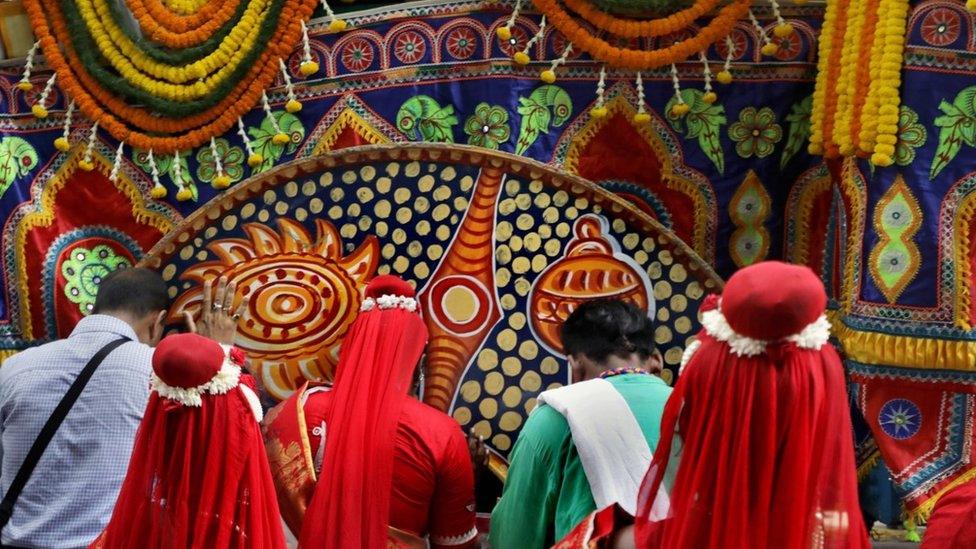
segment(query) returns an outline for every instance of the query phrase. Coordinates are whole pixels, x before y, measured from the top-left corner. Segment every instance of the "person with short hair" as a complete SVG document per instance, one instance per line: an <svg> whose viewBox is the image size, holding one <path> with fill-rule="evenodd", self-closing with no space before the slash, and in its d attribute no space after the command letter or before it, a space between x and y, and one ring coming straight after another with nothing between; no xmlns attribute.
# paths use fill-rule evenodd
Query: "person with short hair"
<svg viewBox="0 0 976 549"><path fill-rule="evenodd" d="M8 494L12 483L46 422L88 362L108 344L119 344L105 356L56 431L14 505L10 519L0 534L0 543L5 547L75 548L88 546L108 522L130 460L134 438L149 397L152 352L164 332L163 320L169 303L166 284L156 272L142 268L126 268L110 273L100 282L92 314L82 319L67 338L28 349L8 358L0 369L0 498ZM207 311L200 321L200 332L216 339L233 339L236 321L224 301L233 299L233 286L223 281L217 288L222 311ZM212 292L209 282L205 289L208 300Z"/></svg>
<svg viewBox="0 0 976 549"><path fill-rule="evenodd" d="M491 517L490 543L496 549L550 547L595 511L616 505L632 516L636 510L636 495L658 439L660 418L671 390L659 376L663 364L654 344L653 304L649 312L620 300L600 300L583 303L568 317L561 330L563 347L572 372L572 385L541 393L538 406L530 415L512 451L510 467L503 494Z"/></svg>

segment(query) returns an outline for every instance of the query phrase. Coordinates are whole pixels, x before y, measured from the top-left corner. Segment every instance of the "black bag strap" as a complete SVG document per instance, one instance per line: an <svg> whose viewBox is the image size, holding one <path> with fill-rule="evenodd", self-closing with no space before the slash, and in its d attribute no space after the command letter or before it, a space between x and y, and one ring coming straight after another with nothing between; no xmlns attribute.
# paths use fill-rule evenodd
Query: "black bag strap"
<svg viewBox="0 0 976 549"><path fill-rule="evenodd" d="M107 344L98 351L88 362L62 398L42 428L10 485L9 489L0 504L0 532L6 526L12 515L14 505L25 487L44 452L62 423L86 386L97 368L111 352L124 343L129 342L130 338L122 337Z"/></svg>

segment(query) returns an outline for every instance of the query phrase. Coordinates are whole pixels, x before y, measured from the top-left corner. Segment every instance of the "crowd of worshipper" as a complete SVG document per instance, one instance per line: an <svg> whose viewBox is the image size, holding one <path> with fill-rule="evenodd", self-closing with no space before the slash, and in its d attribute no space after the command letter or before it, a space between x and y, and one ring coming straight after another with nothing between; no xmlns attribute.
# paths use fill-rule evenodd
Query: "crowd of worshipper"
<svg viewBox="0 0 976 549"><path fill-rule="evenodd" d="M114 272L101 282L92 314L81 320L68 338L28 349L8 359L0 369L0 520L2 548L285 548L512 548L865 548L871 545L858 500L851 422L842 361L830 340L824 285L808 267L765 261L734 273L720 296L708 296L699 310L702 328L686 352L673 390L661 377L663 360L655 347L653 314L624 301L599 300L580 303L560 328L571 383L541 393L511 452L507 477L486 527L476 521L476 493L489 455L482 438L464 432L453 418L418 399L428 333L411 285L394 276L378 276L366 286L361 310L344 338L333 382L306 382L289 398L269 409L262 401L260 381L248 372L248 357L232 344L247 301L235 304L236 287L223 279L205 284L202 311L177 333L166 333L167 290L159 274L139 267ZM937 506L923 548L974 547L969 518L976 514L975 486L966 485Z"/></svg>

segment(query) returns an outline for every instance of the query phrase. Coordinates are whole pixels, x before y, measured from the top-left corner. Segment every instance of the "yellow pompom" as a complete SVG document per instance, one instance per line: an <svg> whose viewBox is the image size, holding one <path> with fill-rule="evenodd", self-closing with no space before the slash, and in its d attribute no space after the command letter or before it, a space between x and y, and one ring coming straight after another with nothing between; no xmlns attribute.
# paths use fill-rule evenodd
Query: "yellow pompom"
<svg viewBox="0 0 976 549"><path fill-rule="evenodd" d="M506 41L510 40L512 36L510 28L506 26L497 28L496 33L497 37L501 40Z"/></svg>
<svg viewBox="0 0 976 549"><path fill-rule="evenodd" d="M276 133L272 138L272 142L277 145L284 145L289 143L290 139L289 135L284 133Z"/></svg>
<svg viewBox="0 0 976 549"><path fill-rule="evenodd" d="M150 194L152 198L158 200L164 198L167 194L167 189L163 186L158 184L151 189Z"/></svg>
<svg viewBox="0 0 976 549"><path fill-rule="evenodd" d="M318 72L320 67L318 63L314 61L302 61L299 67L299 73L303 76L309 76L314 74Z"/></svg>
<svg viewBox="0 0 976 549"><path fill-rule="evenodd" d="M187 187L181 187L177 193L176 198L179 201L187 201L191 200L193 196L191 190Z"/></svg>
<svg viewBox="0 0 976 549"><path fill-rule="evenodd" d="M298 100L292 99L286 103L285 108L286 111L293 114L302 111L302 105Z"/></svg>
<svg viewBox="0 0 976 549"><path fill-rule="evenodd" d="M731 83L733 79L731 72L727 70L722 70L716 75L716 79L719 83L727 85Z"/></svg>
<svg viewBox="0 0 976 549"><path fill-rule="evenodd" d="M600 106L591 108L590 113L593 118L601 119L606 117L608 113L608 109L604 106Z"/></svg>
<svg viewBox="0 0 976 549"><path fill-rule="evenodd" d="M893 164L893 160L891 156L886 154L875 152L871 157L871 161L875 166L884 167L890 166Z"/></svg>
<svg viewBox="0 0 976 549"><path fill-rule="evenodd" d="M216 189L224 189L230 186L231 182L231 178L227 175L222 173L214 178L211 183L212 187Z"/></svg>
<svg viewBox="0 0 976 549"><path fill-rule="evenodd" d="M794 31L793 25L787 22L785 22L774 27L774 35L780 38L786 38L790 36Z"/></svg>
<svg viewBox="0 0 976 549"><path fill-rule="evenodd" d="M773 56L778 52L779 48L775 43L771 42L764 45L761 49L762 54L766 56Z"/></svg>
<svg viewBox="0 0 976 549"><path fill-rule="evenodd" d="M346 30L348 25L346 21L342 19L337 18L332 20L329 24L329 30L332 32L340 32Z"/></svg>
<svg viewBox="0 0 976 549"><path fill-rule="evenodd" d="M529 63L530 59L528 55L524 52L520 51L514 54L513 59L514 62L520 65L525 65Z"/></svg>
<svg viewBox="0 0 976 549"><path fill-rule="evenodd" d="M94 169L94 165L91 161L87 160L82 160L78 162L78 167L85 171L93 171Z"/></svg>
<svg viewBox="0 0 976 549"><path fill-rule="evenodd" d="M263 163L263 156L258 153L252 153L248 158L247 162L250 167L255 168L259 166Z"/></svg>
<svg viewBox="0 0 976 549"><path fill-rule="evenodd" d="M650 114L645 112L643 113L636 113L633 117L633 122L640 124L644 124L650 122L651 118Z"/></svg>
<svg viewBox="0 0 976 549"><path fill-rule="evenodd" d="M70 142L63 136L56 139L55 138L54 145L57 150L61 152L66 152L70 150Z"/></svg>
<svg viewBox="0 0 976 549"><path fill-rule="evenodd" d="M677 103L672 106L671 113L675 116L681 117L687 114L690 110L690 106L686 103Z"/></svg>
<svg viewBox="0 0 976 549"><path fill-rule="evenodd" d="M712 104L716 102L718 98L716 93L712 91L709 91L703 94L702 99L706 104Z"/></svg>
<svg viewBox="0 0 976 549"><path fill-rule="evenodd" d="M552 70L545 70L540 73L540 80L548 84L553 84L556 80L556 73Z"/></svg>
<svg viewBox="0 0 976 549"><path fill-rule="evenodd" d="M34 116L38 118L45 118L48 116L48 112L46 108L39 104L34 104L31 109Z"/></svg>
<svg viewBox="0 0 976 549"><path fill-rule="evenodd" d="M33 84L29 81L25 80L21 80L23 81L20 81L16 84L18 89L22 91L29 91L33 89Z"/></svg>

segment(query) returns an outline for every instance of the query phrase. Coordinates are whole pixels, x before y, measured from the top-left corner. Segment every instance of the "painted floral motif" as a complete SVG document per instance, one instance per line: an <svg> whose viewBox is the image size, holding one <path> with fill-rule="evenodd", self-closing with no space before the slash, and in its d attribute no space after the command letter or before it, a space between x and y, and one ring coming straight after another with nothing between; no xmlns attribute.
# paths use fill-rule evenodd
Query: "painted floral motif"
<svg viewBox="0 0 976 549"><path fill-rule="evenodd" d="M750 39L746 32L737 28L732 31L729 36L733 45L733 53L731 57L731 61L739 60L744 56L750 43ZM717 52L722 59L728 58L729 51L727 41L721 40L715 43L715 47Z"/></svg>
<svg viewBox="0 0 976 549"><path fill-rule="evenodd" d="M768 156L774 151L775 146L782 138L782 129L776 122L775 113L768 107L763 107L757 111L754 107L747 107L740 112L738 121L729 126L729 137L736 142L736 151L741 157L746 158L754 156L761 158Z"/></svg>
<svg viewBox="0 0 976 549"><path fill-rule="evenodd" d="M537 88L527 97L520 97L517 111L521 116L521 123L515 153L522 154L534 143L542 133L549 131L550 127L559 127L566 123L571 115L573 108L572 102L568 93L560 87L555 85L544 85Z"/></svg>
<svg viewBox="0 0 976 549"><path fill-rule="evenodd" d="M517 52L523 50L528 41L528 33L522 28L517 26L512 28L511 29L511 37L507 40L501 40L499 37L499 45L504 54L508 56L512 56Z"/></svg>
<svg viewBox="0 0 976 549"><path fill-rule="evenodd" d="M38 164L38 156L34 148L25 140L19 137L9 136L0 138L0 196L2 196L14 181L19 177L27 175Z"/></svg>
<svg viewBox="0 0 976 549"><path fill-rule="evenodd" d="M393 49L394 55L400 62L408 64L415 63L421 60L426 52L427 47L423 37L417 31L407 31L398 35L395 40Z"/></svg>
<svg viewBox="0 0 976 549"><path fill-rule="evenodd" d="M918 114L910 108L902 104L900 107L897 140L895 152L895 163L902 166L907 166L913 162L916 156L916 149L922 147L925 143L927 139L927 132L924 126L920 123Z"/></svg>
<svg viewBox="0 0 976 549"><path fill-rule="evenodd" d="M922 223L922 212L917 201L899 173L892 185L876 204L873 225L880 241L872 249L870 256L870 273L874 282L890 304L896 302L901 293L914 278L919 270L921 260L919 251L914 239Z"/></svg>
<svg viewBox="0 0 976 549"><path fill-rule="evenodd" d="M65 280L64 294L71 302L77 304L82 314L87 315L92 311L99 284L111 272L131 266L130 261L125 257L117 254L110 246L102 244L89 249L82 246L77 247L69 251L66 259L61 266L61 273Z"/></svg>
<svg viewBox="0 0 976 549"><path fill-rule="evenodd" d="M932 46L941 47L951 44L959 38L961 29L961 22L959 14L954 10L940 7L931 10L924 18L921 25L921 35L924 41Z"/></svg>
<svg viewBox="0 0 976 549"><path fill-rule="evenodd" d="M956 156L964 143L971 147L976 146L976 85L962 90L950 104L944 100L940 102L939 109L945 114L935 118L934 125L939 128L939 142L930 169L929 178L934 179Z"/></svg>
<svg viewBox="0 0 976 549"><path fill-rule="evenodd" d="M772 212L772 202L770 196L755 172L751 169L733 196L729 206L730 219L736 228L731 237L729 252L737 267L744 267L765 259L770 247L770 235L764 224Z"/></svg>
<svg viewBox="0 0 976 549"><path fill-rule="evenodd" d="M692 88L681 90L681 98L690 107L690 111L682 117L674 114L672 106L677 102L676 98L672 98L665 107L668 121L675 130L681 133L688 139L697 139L700 147L707 157L712 161L719 173L724 173L724 154L720 141L720 128L727 123L724 107L719 103L708 103L703 100L704 92Z"/></svg>
<svg viewBox="0 0 976 549"><path fill-rule="evenodd" d="M396 121L397 127L413 140L435 142L454 142L453 129L458 122L453 105L448 105L443 107L432 98L426 95L419 95L410 98L405 101L398 111Z"/></svg>
<svg viewBox="0 0 976 549"><path fill-rule="evenodd" d="M770 37L778 47L775 58L781 61L791 61L796 59L802 51L802 38L799 32L795 31L782 38L774 36Z"/></svg>
<svg viewBox="0 0 976 549"><path fill-rule="evenodd" d="M243 177L244 171L243 165L244 161L244 151L239 147L230 145L226 139L218 137L215 141L216 152L224 174L231 178L232 182L240 181ZM211 146L207 145L200 148L195 156L198 162L197 178L204 182L210 182L217 176L216 163Z"/></svg>
<svg viewBox="0 0 976 549"><path fill-rule="evenodd" d="M783 170L796 153L800 151L807 142L811 133L811 117L813 101L813 96L811 95L793 105L790 112L785 118L786 122L790 124L786 143L781 157L780 168Z"/></svg>
<svg viewBox="0 0 976 549"><path fill-rule="evenodd" d="M511 130L508 124L508 113L503 107L490 105L483 102L476 106L474 114L466 119L464 130L468 137L468 144L479 146L491 149L498 149L500 144L508 141L511 135Z"/></svg>
<svg viewBox="0 0 976 549"><path fill-rule="evenodd" d="M292 114L282 111L278 111L273 114L281 131L289 136L289 142L283 145L274 143L273 139L277 131L266 116L262 120L259 127L248 127L248 133L252 140L251 142L253 150L261 155L263 160L261 164L252 170L252 174L260 173L269 169L286 153L290 154L295 152L305 137L305 129L300 119Z"/></svg>
<svg viewBox="0 0 976 549"><path fill-rule="evenodd" d="M343 48L341 56L343 65L351 72L360 72L368 68L372 63L375 56L374 45L367 40L362 38L352 38Z"/></svg>
<svg viewBox="0 0 976 549"><path fill-rule="evenodd" d="M478 44L476 35L473 30L467 27L457 27L448 33L446 39L446 47L449 54L455 58L461 60L470 58L476 50Z"/></svg>

